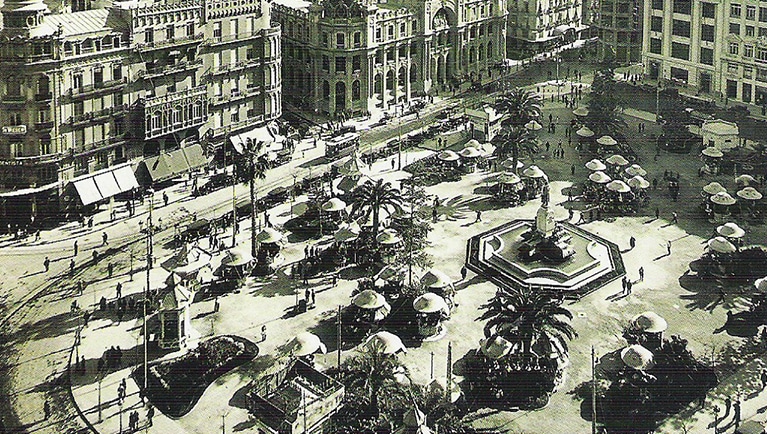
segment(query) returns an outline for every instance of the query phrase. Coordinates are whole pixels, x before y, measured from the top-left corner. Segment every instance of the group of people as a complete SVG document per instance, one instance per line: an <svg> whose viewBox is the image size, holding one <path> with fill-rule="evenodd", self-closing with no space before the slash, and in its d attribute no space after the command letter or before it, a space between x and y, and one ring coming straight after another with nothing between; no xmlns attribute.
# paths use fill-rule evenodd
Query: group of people
<svg viewBox="0 0 767 434"><path fill-rule="evenodd" d="M123 353L119 346L112 346L103 352L97 363L97 370L100 374L108 371L112 369L119 369L122 364L122 359Z"/></svg>

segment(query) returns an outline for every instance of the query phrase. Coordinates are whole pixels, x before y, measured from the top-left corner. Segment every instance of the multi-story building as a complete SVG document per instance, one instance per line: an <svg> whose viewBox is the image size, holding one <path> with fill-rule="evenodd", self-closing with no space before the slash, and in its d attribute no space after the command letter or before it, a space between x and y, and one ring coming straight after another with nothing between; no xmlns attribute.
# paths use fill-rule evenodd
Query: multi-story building
<svg viewBox="0 0 767 434"><path fill-rule="evenodd" d="M598 13L594 21L597 32L599 43L598 47L600 58L613 57L617 63L622 64L636 63L641 61L642 35L641 27L642 23L642 5L640 0L600 0L598 7Z"/></svg>
<svg viewBox="0 0 767 434"><path fill-rule="evenodd" d="M719 2L694 0L690 1L651 0L644 3L643 55L646 73L651 79L670 80L678 84L683 92L715 98L721 98L764 106L767 102L767 7L756 1L729 1Z"/></svg>
<svg viewBox="0 0 767 434"><path fill-rule="evenodd" d="M67 184L81 176L125 162L136 162L197 141L217 145L225 140L224 130L236 133L264 125L280 115L279 28L270 27L269 4L261 0L245 0L234 3L213 0L147 1L116 1L107 8L87 9L88 2L77 3L82 11L51 14L42 0L7 0L1 10L5 25L0 31L0 103L0 203L7 203L11 196L16 205L22 192L45 197L45 212L59 208ZM35 196L30 212L40 205ZM247 84L238 76L247 74Z"/></svg>
<svg viewBox="0 0 767 434"><path fill-rule="evenodd" d="M329 0L313 3L305 1L277 0L273 8L274 18L282 27L284 49L283 74L288 85L285 89L285 102L302 109L330 114L356 114L368 112L374 107L385 108L408 101L414 96L448 88L462 81L481 81L497 73L495 68L505 57L505 0L466 0L414 2L410 0L379 2L369 1Z"/></svg>
<svg viewBox="0 0 767 434"><path fill-rule="evenodd" d="M508 0L508 7L509 12L508 21L508 49L512 51L533 52L540 52L567 42L572 42L587 27L583 25L583 7L582 0Z"/></svg>

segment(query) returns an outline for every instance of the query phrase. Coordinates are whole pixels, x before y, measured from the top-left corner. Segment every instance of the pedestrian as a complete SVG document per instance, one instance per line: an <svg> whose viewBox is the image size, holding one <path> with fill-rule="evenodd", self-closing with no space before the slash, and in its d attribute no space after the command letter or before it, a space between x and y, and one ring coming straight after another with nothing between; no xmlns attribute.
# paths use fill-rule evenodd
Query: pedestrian
<svg viewBox="0 0 767 434"><path fill-rule="evenodd" d="M89 311L85 310L83 314L84 326L85 327L89 326L88 325L88 321L91 315Z"/></svg>
<svg viewBox="0 0 767 434"><path fill-rule="evenodd" d="M154 412L154 407L150 404L148 409L147 412L147 421L148 427L151 427L152 425L152 421L155 411Z"/></svg>
<svg viewBox="0 0 767 434"><path fill-rule="evenodd" d="M736 397L734 402L733 405L733 414L734 412L733 421L735 429L736 430L737 430L740 424L741 418L741 405L740 398Z"/></svg>
<svg viewBox="0 0 767 434"><path fill-rule="evenodd" d="M305 247L304 251L305 255L305 257L306 259L309 255L309 247L308 243Z"/></svg>
<svg viewBox="0 0 767 434"><path fill-rule="evenodd" d="M334 273L332 276L332 286L335 287L337 286L338 278L338 273Z"/></svg>
<svg viewBox="0 0 767 434"><path fill-rule="evenodd" d="M314 288L312 288L311 291L311 298L312 306L315 306L316 304L316 293Z"/></svg>
<svg viewBox="0 0 767 434"><path fill-rule="evenodd" d="M46 401L45 399L43 407L44 413L44 420L48 420L50 418L51 414L51 408L50 403L47 399Z"/></svg>
<svg viewBox="0 0 767 434"><path fill-rule="evenodd" d="M432 208L432 219L433 223L436 223L438 220L438 212L436 207Z"/></svg>
<svg viewBox="0 0 767 434"><path fill-rule="evenodd" d="M659 219L660 212L658 207L656 207L655 210L655 218L656 220Z"/></svg>
<svg viewBox="0 0 767 434"><path fill-rule="evenodd" d="M669 239L667 242L667 255L671 255L671 242Z"/></svg>
<svg viewBox="0 0 767 434"><path fill-rule="evenodd" d="M215 312L219 312L220 306L220 305L218 297L215 297L214 302L214 307L213 311Z"/></svg>
<svg viewBox="0 0 767 434"><path fill-rule="evenodd" d="M631 236L629 241L630 247L630 249L634 249L636 245L636 240L634 236Z"/></svg>
<svg viewBox="0 0 767 434"><path fill-rule="evenodd" d="M118 282L116 286L116 299L120 299L122 296L122 283L120 282ZM111 266L111 263L110 264Z"/></svg>
<svg viewBox="0 0 767 434"><path fill-rule="evenodd" d="M108 276L110 279L113 275L113 263L111 262L109 262L107 268L108 274Z"/></svg>
<svg viewBox="0 0 767 434"><path fill-rule="evenodd" d="M627 284L628 280L627 280L626 276L623 276L622 280L621 278L622 290L621 294L627 293L626 292L627 288Z"/></svg>
<svg viewBox="0 0 767 434"><path fill-rule="evenodd" d="M78 252L78 242L79 241L75 240L73 246L73 252L74 252L73 256L77 256Z"/></svg>
<svg viewBox="0 0 767 434"><path fill-rule="evenodd" d="M311 292L309 288L306 288L305 293L305 299L307 304L309 303L311 295Z"/></svg>
<svg viewBox="0 0 767 434"><path fill-rule="evenodd" d="M762 369L760 374L761 388L763 391L766 387L767 389L767 369Z"/></svg>
<svg viewBox="0 0 767 434"><path fill-rule="evenodd" d="M102 246L104 246L108 245L108 236L106 232L102 232Z"/></svg>
<svg viewBox="0 0 767 434"><path fill-rule="evenodd" d="M640 268L638 270L639 277L639 281L643 281L644 277L644 268L640 266Z"/></svg>
<svg viewBox="0 0 767 434"><path fill-rule="evenodd" d="M80 296L82 296L84 291L84 284L82 279L79 279L77 283L77 288L79 297Z"/></svg>
<svg viewBox="0 0 767 434"><path fill-rule="evenodd" d="M575 164L572 164L571 167L571 175L573 175L574 177L576 168Z"/></svg>
<svg viewBox="0 0 767 434"><path fill-rule="evenodd" d="M40 229L37 229L35 233L35 237L34 241L36 242L40 240L41 233ZM1 434L3 432L1 431L0 431Z"/></svg>
<svg viewBox="0 0 767 434"><path fill-rule="evenodd" d="M69 265L69 267L70 275L74 274L75 264L75 263L74 259L71 259Z"/></svg>
<svg viewBox="0 0 767 434"><path fill-rule="evenodd" d="M571 208L569 208L568 211L568 221L572 221L572 220L574 216L574 210Z"/></svg>
<svg viewBox="0 0 767 434"><path fill-rule="evenodd" d="M678 215L676 211L672 212L672 223L676 224L677 222L678 224Z"/></svg>
<svg viewBox="0 0 767 434"><path fill-rule="evenodd" d="M481 211L479 210L476 211L476 216L475 223L483 221L481 219Z"/></svg>
<svg viewBox="0 0 767 434"><path fill-rule="evenodd" d="M395 168L395 160L396 159L392 158L391 163L391 170L393 171Z"/></svg>
<svg viewBox="0 0 767 434"><path fill-rule="evenodd" d="M46 274L49 270L50 264L50 260L48 256L46 256L43 263Z"/></svg>
<svg viewBox="0 0 767 434"><path fill-rule="evenodd" d="M162 199L165 207L166 205L167 207L169 200L168 196L166 192L163 192L162 197Z"/></svg>
<svg viewBox="0 0 767 434"><path fill-rule="evenodd" d="M81 356L80 365L80 373L81 375L85 375L86 373L86 360L84 355Z"/></svg>
<svg viewBox="0 0 767 434"><path fill-rule="evenodd" d="M465 280L467 276L467 269L465 265L463 267L462 265L460 272L461 276L461 280Z"/></svg>
<svg viewBox="0 0 767 434"><path fill-rule="evenodd" d="M94 249L92 252L92 259L94 263L97 263L98 259L98 254L97 250Z"/></svg>
<svg viewBox="0 0 767 434"><path fill-rule="evenodd" d="M626 282L626 296L631 295L633 284L633 283L631 280L627 279Z"/></svg>
<svg viewBox="0 0 767 434"><path fill-rule="evenodd" d="M261 328L261 342L265 342L267 338L266 330L266 326L264 323Z"/></svg>

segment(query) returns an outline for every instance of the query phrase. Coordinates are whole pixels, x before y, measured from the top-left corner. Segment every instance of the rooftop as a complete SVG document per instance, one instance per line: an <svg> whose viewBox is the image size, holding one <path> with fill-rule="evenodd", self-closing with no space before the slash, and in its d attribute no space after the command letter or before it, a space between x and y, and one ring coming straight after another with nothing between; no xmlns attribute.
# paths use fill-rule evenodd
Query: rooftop
<svg viewBox="0 0 767 434"><path fill-rule="evenodd" d="M95 9L84 11L60 14L56 14L46 15L42 24L34 29L30 32L30 37L52 36L61 28L63 37L94 34L112 30L106 25L109 14L109 9Z"/></svg>

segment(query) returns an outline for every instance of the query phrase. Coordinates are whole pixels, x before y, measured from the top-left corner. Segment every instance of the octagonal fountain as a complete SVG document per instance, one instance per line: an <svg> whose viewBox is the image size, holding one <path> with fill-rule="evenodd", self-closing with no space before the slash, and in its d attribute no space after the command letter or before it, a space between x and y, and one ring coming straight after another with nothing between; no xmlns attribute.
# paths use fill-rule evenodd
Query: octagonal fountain
<svg viewBox="0 0 767 434"><path fill-rule="evenodd" d="M489 279L499 286L520 289L534 287L562 293L566 297L578 298L625 274L625 269L618 246L584 229L566 222L555 222L552 210L544 205L538 210L535 220L516 219L471 238L468 243L466 264L469 269Z"/></svg>

